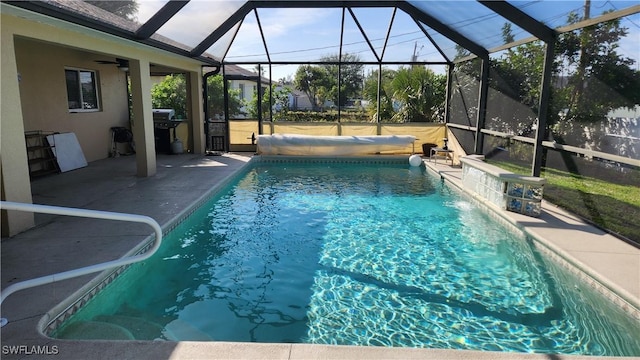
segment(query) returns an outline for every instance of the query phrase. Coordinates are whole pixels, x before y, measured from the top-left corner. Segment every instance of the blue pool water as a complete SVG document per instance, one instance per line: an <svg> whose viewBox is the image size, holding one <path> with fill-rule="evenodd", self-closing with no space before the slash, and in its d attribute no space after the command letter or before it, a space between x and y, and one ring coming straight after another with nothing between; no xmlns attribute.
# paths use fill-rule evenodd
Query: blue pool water
<svg viewBox="0 0 640 360"><path fill-rule="evenodd" d="M167 235L159 252L146 262L132 266L55 331L54 337L69 338L206 340L321 343L601 355L640 355L640 324L538 252L529 239L511 233L424 169L400 165L309 164L291 163L277 164L257 163Z"/></svg>

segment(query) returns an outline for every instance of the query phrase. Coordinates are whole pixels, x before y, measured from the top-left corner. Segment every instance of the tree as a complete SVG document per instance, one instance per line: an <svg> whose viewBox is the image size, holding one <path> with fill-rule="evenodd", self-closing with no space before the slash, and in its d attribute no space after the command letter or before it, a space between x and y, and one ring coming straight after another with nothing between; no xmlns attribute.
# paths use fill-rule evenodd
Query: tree
<svg viewBox="0 0 640 360"><path fill-rule="evenodd" d="M187 107L187 93L185 76L182 74L167 75L163 81L154 85L151 90L152 102L153 108L167 108L174 109L177 118L188 118ZM210 117L220 117L224 115L224 89L222 79L222 75L218 74L207 79L207 101L208 113ZM233 90L229 89L229 110L230 114L239 114L242 106L243 105L239 98L239 89Z"/></svg>
<svg viewBox="0 0 640 360"><path fill-rule="evenodd" d="M317 66L307 65L302 65L297 69L294 80L294 84L298 90L304 91L314 106L314 110L321 109L326 100L330 100L339 105L345 105L349 99L357 98L362 96L362 90L364 75L362 71L363 67L357 55L345 54L342 58L342 63L338 66L339 59L338 55L331 55L321 58L321 62L327 62L327 64Z"/></svg>
<svg viewBox="0 0 640 360"><path fill-rule="evenodd" d="M480 58L474 58L460 63L456 63L452 72L452 78L450 92L450 97L449 116L452 121L461 124L465 124L473 127L477 119L480 84L480 77L482 61ZM465 149L470 153L471 149Z"/></svg>
<svg viewBox="0 0 640 360"><path fill-rule="evenodd" d="M269 104L272 104L273 108L272 109L275 113L275 120L280 120L285 118L287 113L289 110L289 96L291 93L291 89L275 84L271 85L271 91L268 91L268 87L263 93L262 100L262 119L268 118L269 112ZM248 106L249 110L249 116L252 118L258 118L258 94L255 90L252 99Z"/></svg>
<svg viewBox="0 0 640 360"><path fill-rule="evenodd" d="M282 86L278 86L274 84L272 87L271 95L273 96L272 104L276 113L274 120L285 120L288 112L290 111L289 104L290 106L289 98L291 94L291 89L287 87Z"/></svg>
<svg viewBox="0 0 640 360"><path fill-rule="evenodd" d="M390 84L393 91L393 99L398 100L401 106L398 112L391 118L400 122L404 121L419 122L436 121L443 120L445 100L446 77L443 75L438 75L424 66L414 66L410 67L401 67L397 72L395 77Z"/></svg>
<svg viewBox="0 0 640 360"><path fill-rule="evenodd" d="M490 75L490 87L496 91L491 91L489 95L487 113L488 120L486 124L490 129L525 136L533 136L533 131L539 109L539 102L545 47L541 42L536 41L519 46L515 49L510 48L502 59L492 61ZM502 119L502 121L491 121L494 119Z"/></svg>
<svg viewBox="0 0 640 360"><path fill-rule="evenodd" d="M183 119L187 118L186 103L186 82L184 74L167 75L163 81L152 86L151 92L153 108L161 108L174 109L176 116L176 118Z"/></svg>
<svg viewBox="0 0 640 360"><path fill-rule="evenodd" d="M320 67L308 65L302 65L297 68L294 80L294 84L297 89L304 92L309 99L315 111L322 108L327 95L327 88L330 84L328 80L328 76L325 69Z"/></svg>
<svg viewBox="0 0 640 360"><path fill-rule="evenodd" d="M557 94L556 99L564 102L566 111L563 121L582 123L590 123L602 120L608 112L616 108L625 107L632 107L640 102L640 71L632 69L636 60L624 57L616 52L619 47L618 42L628 34L628 29L620 27L620 18L590 26L579 31L566 33L561 38L556 49L556 55L561 57L562 62L557 62L557 73L564 70L570 73L567 85ZM572 24L582 20L573 12L569 17L568 23Z"/></svg>
<svg viewBox="0 0 640 360"><path fill-rule="evenodd" d="M358 55L352 54L343 54L341 64L339 65L331 64L321 65L326 71L329 77L327 80L330 85L327 89L328 91L328 99L341 106L345 105L349 99L358 98L362 96L362 87L364 78L363 71L364 64L360 64L361 60ZM339 55L330 55L320 58L322 62L335 63L339 62ZM339 73L340 75L340 99L338 99L338 83Z"/></svg>
<svg viewBox="0 0 640 360"><path fill-rule="evenodd" d="M266 67L261 65L255 65L253 68L253 72L260 75L262 77L264 77L266 73Z"/></svg>
<svg viewBox="0 0 640 360"><path fill-rule="evenodd" d="M512 98L516 99L535 110L538 106L539 93L543 68L543 61L545 53L545 45L538 41L534 41L517 47L508 49L506 55L500 60L492 62L492 70L499 76L494 76L490 79L492 88L496 89ZM507 23L503 27L503 39L506 44L515 41L511 31L511 24Z"/></svg>
<svg viewBox="0 0 640 360"><path fill-rule="evenodd" d="M86 0L85 2L119 16L130 20L134 20L137 14L139 5L136 0L121 0L115 1L111 0L105 1L92 1Z"/></svg>
<svg viewBox="0 0 640 360"><path fill-rule="evenodd" d="M551 92L547 123L554 131L557 140L561 140L565 135L583 133L586 125L602 122L610 111L622 107L633 107L640 102L640 72L633 69L634 60L617 54L618 42L629 33L627 29L620 26L620 18L597 24L575 31L562 34L558 39L554 48L555 56L554 67L552 72L556 80ZM540 42L532 42L508 50L504 56L493 63L492 69L498 75L491 78L491 86L530 108L537 115L540 84L545 50L545 45ZM568 16L567 24L574 24L583 20L574 12ZM513 38L510 27L503 27L503 36L506 42ZM588 138L583 134L581 139L573 139L574 143L583 144ZM588 10L584 14L588 18ZM530 119L529 124L536 120Z"/></svg>
<svg viewBox="0 0 640 360"><path fill-rule="evenodd" d="M223 78L221 74L218 75L207 77L207 94L206 105L208 109L208 116L214 118L222 117L225 113L224 106L224 93ZM240 89L228 89L229 109L229 114L240 114L243 104L240 98Z"/></svg>
<svg viewBox="0 0 640 360"><path fill-rule="evenodd" d="M366 77L364 86L363 97L364 99L369 101L368 112L372 119L389 120L392 118L395 112L393 106L393 90L391 87L391 83L396 75L396 71L388 68L382 68L380 99L380 114L377 114L378 110L378 70L373 71Z"/></svg>
<svg viewBox="0 0 640 360"><path fill-rule="evenodd" d="M277 80L278 83L282 85L292 85L293 83L293 78L291 74L289 74L285 77L283 77Z"/></svg>
<svg viewBox="0 0 640 360"><path fill-rule="evenodd" d="M410 122L443 121L446 87L446 76L436 74L431 70L423 66L413 66L411 67L402 67L396 71L386 68L382 69L380 96L380 114L379 119L395 122ZM368 110L374 120L378 110L378 70L370 73L365 80L363 97L370 102Z"/></svg>

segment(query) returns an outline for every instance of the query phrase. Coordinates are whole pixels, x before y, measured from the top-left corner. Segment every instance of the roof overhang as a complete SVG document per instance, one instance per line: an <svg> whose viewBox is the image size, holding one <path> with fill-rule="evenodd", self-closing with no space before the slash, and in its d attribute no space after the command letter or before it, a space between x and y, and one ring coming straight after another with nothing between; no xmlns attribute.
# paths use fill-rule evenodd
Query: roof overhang
<svg viewBox="0 0 640 360"><path fill-rule="evenodd" d="M187 3L183 1L178 2L171 1L151 19L152 21L142 26L138 32L110 24L106 22L83 15L75 11L59 6L54 3L42 1L2 1L2 3L75 24L131 41L146 45L165 51L196 60L208 65L219 66L220 62L215 59L207 57L202 54L192 55L190 51L173 44L151 37L141 37L151 31L157 26L160 26L181 8L177 5L183 5Z"/></svg>

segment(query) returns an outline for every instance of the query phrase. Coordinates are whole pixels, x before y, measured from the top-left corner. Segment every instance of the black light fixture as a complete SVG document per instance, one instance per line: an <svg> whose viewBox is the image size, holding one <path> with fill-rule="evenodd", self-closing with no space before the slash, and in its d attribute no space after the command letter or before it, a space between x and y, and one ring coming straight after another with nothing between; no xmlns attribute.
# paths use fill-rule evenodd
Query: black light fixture
<svg viewBox="0 0 640 360"><path fill-rule="evenodd" d="M449 139L445 137L444 139L443 137L444 147L443 145L443 150L448 150L448 144L447 146L448 140Z"/></svg>
<svg viewBox="0 0 640 360"><path fill-rule="evenodd" d="M116 60L118 63L118 69L124 72L128 72L129 70L129 61L125 59L123 59L117 58Z"/></svg>

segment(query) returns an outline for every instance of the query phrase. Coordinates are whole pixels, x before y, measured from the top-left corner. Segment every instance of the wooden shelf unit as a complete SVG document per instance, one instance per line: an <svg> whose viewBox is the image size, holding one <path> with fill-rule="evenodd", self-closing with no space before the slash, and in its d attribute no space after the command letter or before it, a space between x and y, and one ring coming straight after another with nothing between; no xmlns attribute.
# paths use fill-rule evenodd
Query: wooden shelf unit
<svg viewBox="0 0 640 360"><path fill-rule="evenodd" d="M25 140L28 160L29 172L31 179L55 173L59 173L60 171L54 152L55 144L50 144L47 139L48 134L49 135L55 134L55 132L51 132L39 130L25 132Z"/></svg>

